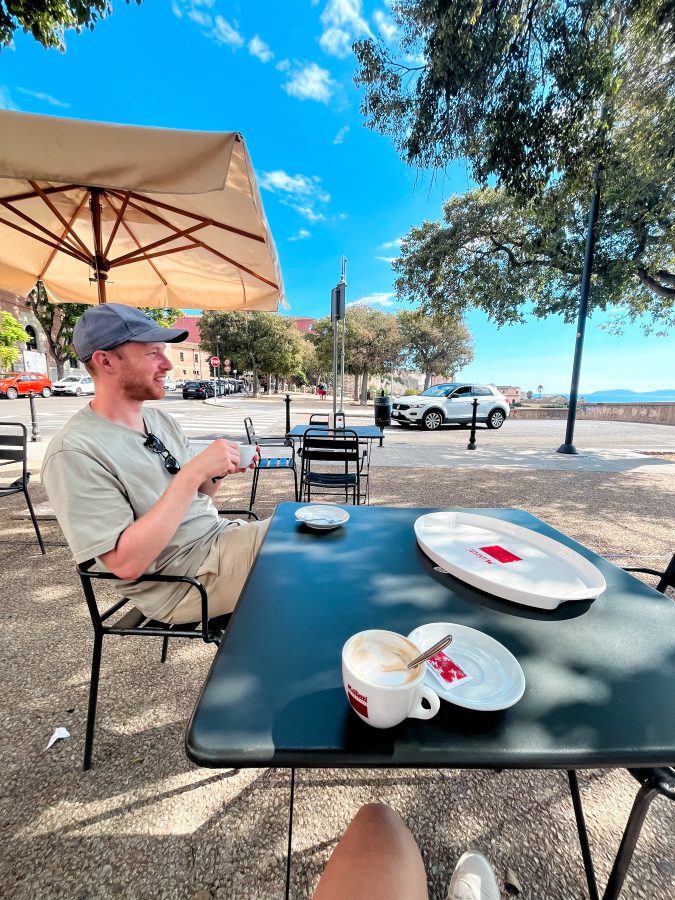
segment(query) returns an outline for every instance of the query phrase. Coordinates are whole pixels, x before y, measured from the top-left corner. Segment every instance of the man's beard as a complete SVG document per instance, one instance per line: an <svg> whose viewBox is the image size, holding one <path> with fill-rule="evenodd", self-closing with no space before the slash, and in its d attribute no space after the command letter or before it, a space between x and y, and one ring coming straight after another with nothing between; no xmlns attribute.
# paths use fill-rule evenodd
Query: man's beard
<svg viewBox="0 0 675 900"><path fill-rule="evenodd" d="M133 372L125 373L121 386L124 395L127 400L138 402L142 402L146 400L155 400L164 398L164 388L163 383L155 381L148 376L144 378L137 377Z"/></svg>

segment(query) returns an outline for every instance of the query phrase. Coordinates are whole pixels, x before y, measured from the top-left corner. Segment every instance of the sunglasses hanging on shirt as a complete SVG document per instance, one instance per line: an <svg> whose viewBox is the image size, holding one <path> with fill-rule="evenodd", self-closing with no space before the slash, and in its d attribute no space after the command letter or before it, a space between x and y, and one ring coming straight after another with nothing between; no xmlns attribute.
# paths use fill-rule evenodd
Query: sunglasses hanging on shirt
<svg viewBox="0 0 675 900"><path fill-rule="evenodd" d="M177 460L166 448L160 439L150 433L143 445L156 453L160 454L163 458L165 468L170 474L174 475L178 473L181 468L180 464Z"/></svg>

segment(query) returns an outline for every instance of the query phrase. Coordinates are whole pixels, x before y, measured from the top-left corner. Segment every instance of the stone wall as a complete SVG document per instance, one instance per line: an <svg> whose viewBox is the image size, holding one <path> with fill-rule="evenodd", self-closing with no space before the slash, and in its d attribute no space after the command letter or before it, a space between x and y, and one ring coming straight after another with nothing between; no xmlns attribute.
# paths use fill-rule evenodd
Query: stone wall
<svg viewBox="0 0 675 900"><path fill-rule="evenodd" d="M577 420L602 420L636 422L641 422L647 424L675 425L675 403L628 404L598 403L596 404L579 404L577 408ZM567 410L562 408L515 408L510 411L511 417L515 419L567 419Z"/></svg>

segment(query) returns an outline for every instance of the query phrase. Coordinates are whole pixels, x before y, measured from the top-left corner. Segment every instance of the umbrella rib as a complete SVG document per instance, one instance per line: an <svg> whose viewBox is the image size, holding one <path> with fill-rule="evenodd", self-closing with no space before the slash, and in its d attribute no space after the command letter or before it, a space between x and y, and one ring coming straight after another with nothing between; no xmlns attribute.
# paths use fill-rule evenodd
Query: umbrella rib
<svg viewBox="0 0 675 900"><path fill-rule="evenodd" d="M72 190L84 188L80 185L70 184L56 187L44 188L42 190L46 195L57 193L66 192ZM3 197L2 200L9 202L17 202L21 200L30 199L34 198L36 195L34 191Z"/></svg>
<svg viewBox="0 0 675 900"><path fill-rule="evenodd" d="M63 242L56 243L33 233L12 222L0 217L0 223L4 224L13 229L31 238L47 245L56 251L60 251L69 255L81 262L91 264L91 260L85 257L70 247L70 245L64 245ZM60 239L50 233L50 236L59 241Z"/></svg>
<svg viewBox="0 0 675 900"><path fill-rule="evenodd" d="M118 229L122 221L129 199L130 193L126 192L124 195L123 201L119 211L116 214L116 219L107 244L104 251L103 256L107 258ZM110 207L114 209L111 203L108 201Z"/></svg>
<svg viewBox="0 0 675 900"><path fill-rule="evenodd" d="M279 288L277 284L234 260L204 242L194 238L198 246L220 258L244 272L278 290ZM177 231L176 227L158 215L138 205L130 200L129 205L159 222L171 229ZM217 224L213 220L201 218L201 221L206 225L213 225ZM183 213L179 210L175 209L175 211L193 218L198 218L195 214ZM239 233L248 236L252 236L245 232L239 231ZM173 207L169 207L164 203L165 208L174 209ZM265 242L264 238L257 238L256 239ZM117 196L115 192L109 192ZM132 197L139 196L132 194ZM228 230L237 230L228 228Z"/></svg>
<svg viewBox="0 0 675 900"><path fill-rule="evenodd" d="M60 237L37 221L20 210L15 208L10 202L5 199L1 199L0 204L15 215L28 223L38 230L42 232L50 238L60 242L61 245L69 249L74 254L83 261L89 261L90 259L88 248L84 248L87 255L83 256L80 250L70 242L65 240L63 235ZM19 227L6 223L13 227ZM31 234L28 232L22 232L26 234Z"/></svg>
<svg viewBox="0 0 675 900"><path fill-rule="evenodd" d="M133 251L110 261L111 268L122 264L136 261L139 257L140 253L146 254L146 252L154 249L159 246L178 239L178 238L185 237L202 228L206 227L206 223L199 223L189 228L179 231L167 237L162 238L142 248L142 250ZM178 252L179 248L165 251L165 253ZM149 254L154 256L159 254Z"/></svg>
<svg viewBox="0 0 675 900"><path fill-rule="evenodd" d="M127 223L120 219L121 226L125 229L141 252L142 252L142 245L132 231ZM153 269L164 286L167 287L168 283L154 264L149 258L148 263ZM117 215L118 213L110 199L107 192L102 194L102 198Z"/></svg>
<svg viewBox="0 0 675 900"><path fill-rule="evenodd" d="M49 256L38 277L42 279L47 270L51 264L59 249L60 248L55 248ZM87 199L87 195L83 194L82 198L78 206L75 210L72 216L69 224L72 225L82 209ZM93 260L86 260L90 266Z"/></svg>
<svg viewBox="0 0 675 900"><path fill-rule="evenodd" d="M150 261L152 259L161 256L173 254L187 250L196 249L199 245L195 243L190 243L174 248L168 249L154 253L142 254L146 261ZM126 259L121 262L115 263L115 267L131 264L142 261L142 257L137 256L131 259Z"/></svg>
<svg viewBox="0 0 675 900"><path fill-rule="evenodd" d="M88 248L55 206L36 182L29 180L29 183L47 206L57 218L76 242L86 254L90 253Z"/></svg>
<svg viewBox="0 0 675 900"><path fill-rule="evenodd" d="M179 208L145 196L131 192L130 194L131 198L178 214L188 218L196 219L205 223L259 242L265 243L265 237L217 221ZM141 207L135 206L139 210L145 212L149 215L154 217L169 227L175 227L168 222L157 215L149 212ZM109 191L112 193L119 198L118 194L113 191Z"/></svg>

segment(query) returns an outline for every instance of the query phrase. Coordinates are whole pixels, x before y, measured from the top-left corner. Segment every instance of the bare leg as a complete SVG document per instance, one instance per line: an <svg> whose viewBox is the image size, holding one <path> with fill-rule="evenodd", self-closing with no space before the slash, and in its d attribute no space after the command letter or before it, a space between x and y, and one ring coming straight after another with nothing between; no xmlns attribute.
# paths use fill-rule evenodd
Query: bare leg
<svg viewBox="0 0 675 900"><path fill-rule="evenodd" d="M389 806L382 804L369 804L361 807L333 852L322 875L314 895L314 900L423 900L428 898L426 875L422 858L414 838L398 814Z"/></svg>

